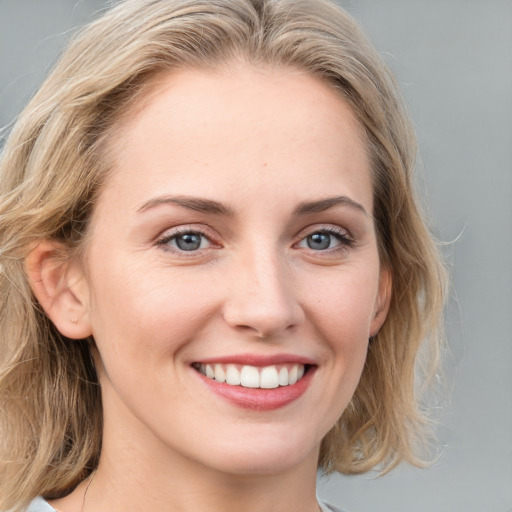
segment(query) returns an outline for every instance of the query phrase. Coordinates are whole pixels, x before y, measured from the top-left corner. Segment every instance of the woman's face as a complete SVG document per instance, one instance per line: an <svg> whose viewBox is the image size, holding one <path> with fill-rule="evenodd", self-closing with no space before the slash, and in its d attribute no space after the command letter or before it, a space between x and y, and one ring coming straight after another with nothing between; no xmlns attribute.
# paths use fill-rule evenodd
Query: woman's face
<svg viewBox="0 0 512 512"><path fill-rule="evenodd" d="M111 148L115 158L114 173L102 191L91 223L90 238L84 261L84 278L76 287L77 296L83 301L96 344L105 413L105 451L111 443L128 445L142 458L177 459L226 473L273 473L305 463L316 464L320 442L350 401L363 369L369 336L378 330L387 312L388 275L380 268L372 210L372 191L368 158L362 132L348 106L324 83L300 71L263 69L242 65L229 71L207 72L185 70L162 78L138 110L119 127Z"/></svg>

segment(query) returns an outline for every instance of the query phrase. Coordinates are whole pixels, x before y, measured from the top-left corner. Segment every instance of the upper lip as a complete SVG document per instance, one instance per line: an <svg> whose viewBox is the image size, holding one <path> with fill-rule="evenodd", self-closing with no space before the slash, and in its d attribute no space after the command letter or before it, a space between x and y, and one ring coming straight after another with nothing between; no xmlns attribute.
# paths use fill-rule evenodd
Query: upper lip
<svg viewBox="0 0 512 512"><path fill-rule="evenodd" d="M195 361L195 363L208 364L230 364L247 365L261 367L290 363L293 364L316 365L316 362L312 358L294 354L258 355L260 354L239 354L237 355L229 355L202 359Z"/></svg>

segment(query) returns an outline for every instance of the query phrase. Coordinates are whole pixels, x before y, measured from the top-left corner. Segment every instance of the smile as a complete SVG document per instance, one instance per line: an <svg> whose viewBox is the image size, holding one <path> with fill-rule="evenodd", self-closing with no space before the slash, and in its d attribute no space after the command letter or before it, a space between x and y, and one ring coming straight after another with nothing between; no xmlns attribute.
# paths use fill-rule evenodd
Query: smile
<svg viewBox="0 0 512 512"><path fill-rule="evenodd" d="M274 389L279 387L292 386L302 379L307 369L304 364L287 364L273 365L261 367L246 365L211 363L213 364L195 363L192 366L200 373L209 379L232 386L237 386L247 388Z"/></svg>
<svg viewBox="0 0 512 512"><path fill-rule="evenodd" d="M271 411L291 404L302 397L307 392L319 367L316 361L307 357L290 354L276 354L269 356L265 356L254 354L223 356L222 359L209 359L192 363L190 367L211 392L237 407L257 411Z"/></svg>

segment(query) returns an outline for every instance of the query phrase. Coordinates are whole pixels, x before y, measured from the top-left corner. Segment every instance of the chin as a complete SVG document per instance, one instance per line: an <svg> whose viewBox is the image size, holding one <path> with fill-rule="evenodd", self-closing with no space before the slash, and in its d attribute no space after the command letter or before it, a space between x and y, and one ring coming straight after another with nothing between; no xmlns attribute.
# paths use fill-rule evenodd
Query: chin
<svg viewBox="0 0 512 512"><path fill-rule="evenodd" d="M271 437L266 439L262 436L252 438L250 443L240 443L237 447L233 442L219 450L215 450L215 455L212 451L208 452L216 458L210 462L221 472L240 475L271 475L290 471L303 465L311 465L316 473L320 446L319 442L313 446L305 441L291 442L290 436ZM309 450L304 448L310 446Z"/></svg>

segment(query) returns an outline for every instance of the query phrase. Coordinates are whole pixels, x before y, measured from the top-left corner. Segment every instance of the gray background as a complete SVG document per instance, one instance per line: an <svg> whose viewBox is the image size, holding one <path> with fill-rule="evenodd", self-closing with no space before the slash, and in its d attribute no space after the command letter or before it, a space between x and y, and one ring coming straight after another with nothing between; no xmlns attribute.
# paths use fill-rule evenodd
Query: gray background
<svg viewBox="0 0 512 512"><path fill-rule="evenodd" d="M339 0L361 22L398 77L411 110L421 146L421 190L427 195L435 232L446 244L443 248L451 270L454 289L447 313L449 349L446 366L450 391L438 433L441 456L431 468L420 470L403 465L381 479L372 474L354 477L335 476L320 480L320 495L354 512L512 512L512 120L512 0ZM28 99L74 29L92 19L109 3L101 0L0 0L0 126L7 127Z"/></svg>

